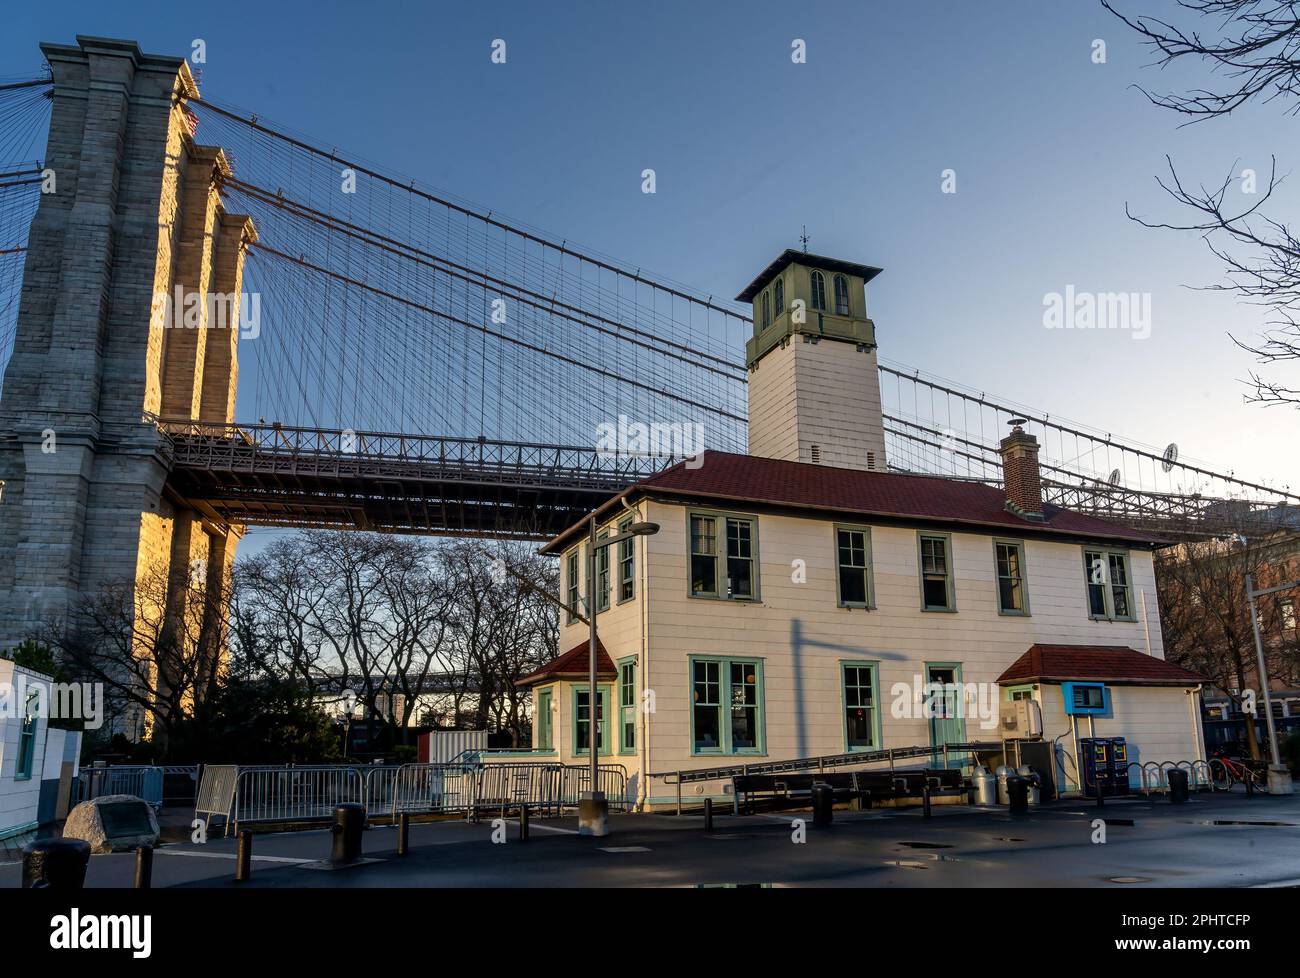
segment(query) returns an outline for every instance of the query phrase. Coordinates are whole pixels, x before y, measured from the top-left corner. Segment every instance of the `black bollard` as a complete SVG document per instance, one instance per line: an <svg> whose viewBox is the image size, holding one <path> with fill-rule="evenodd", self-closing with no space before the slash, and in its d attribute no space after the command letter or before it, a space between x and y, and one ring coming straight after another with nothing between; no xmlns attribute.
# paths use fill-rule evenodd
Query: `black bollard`
<svg viewBox="0 0 1300 978"><path fill-rule="evenodd" d="M817 783L812 786L813 825L820 827L831 826L833 817L833 789L829 784Z"/></svg>
<svg viewBox="0 0 1300 978"><path fill-rule="evenodd" d="M1188 773L1180 769L1172 769L1168 771L1169 799L1170 803L1175 804L1187 803L1189 797L1188 778Z"/></svg>
<svg viewBox="0 0 1300 978"><path fill-rule="evenodd" d="M355 862L360 858L363 832L366 818L366 808L358 803L342 803L334 807L334 823L331 828L332 840L330 860L336 865Z"/></svg>
<svg viewBox="0 0 1300 978"><path fill-rule="evenodd" d="M704 798L704 828L707 833L713 831L713 803L711 798Z"/></svg>
<svg viewBox="0 0 1300 978"><path fill-rule="evenodd" d="M238 834L237 854L235 878L235 882L245 882L250 878L251 870L251 862L253 843L253 833L248 830L240 830Z"/></svg>
<svg viewBox="0 0 1300 978"><path fill-rule="evenodd" d="M154 849L150 846L140 846L136 851L135 871L133 887L137 889L147 889L151 888L153 862Z"/></svg>
<svg viewBox="0 0 1300 978"><path fill-rule="evenodd" d="M529 835L529 812L527 804L521 804L519 815L519 839L522 843L528 841Z"/></svg>
<svg viewBox="0 0 1300 978"><path fill-rule="evenodd" d="M927 783L922 790L922 797L923 817L929 818L932 814L931 807L931 802L930 787Z"/></svg>
<svg viewBox="0 0 1300 978"><path fill-rule="evenodd" d="M88 843L80 840L64 839L46 839L29 843L23 850L23 864L22 887L28 889L76 890L83 888L86 870L91 851Z"/></svg>
<svg viewBox="0 0 1300 978"><path fill-rule="evenodd" d="M410 817L408 813L403 812L398 815L398 837L397 856L406 856L409 852L409 835Z"/></svg>
<svg viewBox="0 0 1300 978"><path fill-rule="evenodd" d="M1028 803L1029 783L1028 779L1022 776L1007 776L1006 783L1009 805L1009 813L1013 815L1022 815L1028 813Z"/></svg>

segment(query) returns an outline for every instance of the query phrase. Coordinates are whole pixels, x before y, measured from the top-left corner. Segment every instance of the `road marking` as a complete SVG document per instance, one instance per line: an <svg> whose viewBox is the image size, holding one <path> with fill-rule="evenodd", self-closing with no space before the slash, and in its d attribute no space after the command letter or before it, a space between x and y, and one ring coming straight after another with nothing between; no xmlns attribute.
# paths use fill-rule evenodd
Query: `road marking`
<svg viewBox="0 0 1300 978"><path fill-rule="evenodd" d="M154 851L162 854L192 857L228 859L235 860L238 854L232 853L204 852L172 849L161 847ZM255 861L285 863L300 863L314 861L309 858L284 857L260 855L253 855L250 860Z"/></svg>
<svg viewBox="0 0 1300 978"><path fill-rule="evenodd" d="M536 830L547 831L559 833L576 835L580 834L578 830L569 829L540 824L536 822L530 822L530 830Z"/></svg>

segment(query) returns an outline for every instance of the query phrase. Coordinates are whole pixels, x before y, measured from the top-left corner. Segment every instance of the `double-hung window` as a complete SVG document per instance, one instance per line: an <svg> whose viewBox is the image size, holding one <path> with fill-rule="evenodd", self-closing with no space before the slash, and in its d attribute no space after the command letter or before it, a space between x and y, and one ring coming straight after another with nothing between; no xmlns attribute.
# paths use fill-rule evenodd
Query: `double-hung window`
<svg viewBox="0 0 1300 978"><path fill-rule="evenodd" d="M552 710L553 690L547 689L538 692L535 722L537 731L536 738L536 749L544 751L554 750L553 737Z"/></svg>
<svg viewBox="0 0 1300 978"><path fill-rule="evenodd" d="M998 541L994 540L999 613L1006 615L1025 615L1029 614L1025 572L1023 544L1017 541Z"/></svg>
<svg viewBox="0 0 1300 978"><path fill-rule="evenodd" d="M850 299L848 281L844 275L836 274L833 280L836 314L840 316L848 316L850 312Z"/></svg>
<svg viewBox="0 0 1300 978"><path fill-rule="evenodd" d="M876 686L876 665L872 663L847 663L842 663L842 687L845 723L846 750L850 751L880 749L878 701Z"/></svg>
<svg viewBox="0 0 1300 978"><path fill-rule="evenodd" d="M574 688L574 736L575 754L585 754L590 750L591 733L590 699L587 686ZM605 720L607 715L606 708L608 699L606 687L601 687L598 692L597 700L596 723L599 736L599 753L609 753L609 728Z"/></svg>
<svg viewBox="0 0 1300 978"><path fill-rule="evenodd" d="M579 607L580 584L579 579L579 548L576 548L566 556L566 603L568 608L567 617L567 622L571 624L578 620L575 612Z"/></svg>
<svg viewBox="0 0 1300 978"><path fill-rule="evenodd" d="M757 521L751 518L709 514L691 513L689 517L690 552L690 584L692 596L713 597L747 600L758 597L758 582ZM726 562L724 567L719 566L721 560ZM725 569L725 580L721 575Z"/></svg>
<svg viewBox="0 0 1300 978"><path fill-rule="evenodd" d="M810 277L810 290L811 306L812 310L824 311L826 307L826 299L824 277L820 271L812 271Z"/></svg>
<svg viewBox="0 0 1300 978"><path fill-rule="evenodd" d="M619 747L621 753L633 753L636 748L636 686L635 679L636 659L630 658L619 662L618 700L619 706L620 740Z"/></svg>
<svg viewBox="0 0 1300 978"><path fill-rule="evenodd" d="M922 611L950 611L955 610L950 537L945 534L920 534L919 542L922 600Z"/></svg>
<svg viewBox="0 0 1300 978"><path fill-rule="evenodd" d="M1089 617L1102 619L1136 620L1133 606L1130 568L1127 552L1096 549L1084 549L1084 562L1087 585Z"/></svg>
<svg viewBox="0 0 1300 978"><path fill-rule="evenodd" d="M634 576L635 571L634 558L634 539L630 538L618 543L618 584L617 599L620 603L632 599L635 593ZM620 523L618 529L620 534L627 532L633 521L629 518Z"/></svg>
<svg viewBox="0 0 1300 978"><path fill-rule="evenodd" d="M835 530L837 567L838 604L842 607L870 608L873 598L871 583L870 531L866 528L836 526Z"/></svg>
<svg viewBox="0 0 1300 978"><path fill-rule="evenodd" d="M692 706L692 745L694 754L763 754L762 680L761 663L756 660L693 658L691 662Z"/></svg>
<svg viewBox="0 0 1300 978"><path fill-rule="evenodd" d="M37 720L38 693L34 690L28 694L23 720L19 729L18 748L14 776L15 780L29 780L32 776L34 761Z"/></svg>
<svg viewBox="0 0 1300 978"><path fill-rule="evenodd" d="M597 549L596 560L597 612L607 611L610 606L610 547L605 546ZM605 539L610 535L605 531L598 534L598 539Z"/></svg>

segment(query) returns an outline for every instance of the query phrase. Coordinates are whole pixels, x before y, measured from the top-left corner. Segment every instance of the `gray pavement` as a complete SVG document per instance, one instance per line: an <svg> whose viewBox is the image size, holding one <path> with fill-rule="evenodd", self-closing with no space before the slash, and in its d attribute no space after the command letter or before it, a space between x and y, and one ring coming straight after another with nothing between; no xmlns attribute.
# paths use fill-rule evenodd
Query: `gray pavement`
<svg viewBox="0 0 1300 978"><path fill-rule="evenodd" d="M575 818L533 820L530 840L520 841L516 820L507 820L504 843L494 843L492 819L413 824L409 856L396 856L396 830L377 826L364 834L364 855L375 861L337 871L310 867L328 855L331 836L325 831L259 834L255 839L251 881L234 884L235 840L215 838L205 845L171 841L158 849L154 860L154 887L625 887L730 885L909 887L1149 887L1300 886L1300 798L1238 797L1198 797L1178 807L1161 800L1110 801L1101 809L1079 802L1043 806L1022 817L965 806L935 806L933 818L924 819L919 810L860 812L837 810L831 828L815 828L807 811L739 817L717 815L714 833L704 833L700 816L614 815L607 839L578 837ZM92 857L87 887L119 887L131 885L134 856L118 854ZM0 864L0 889L19 886L20 866ZM806 820L806 843L794 843L792 820ZM1105 820L1106 843L1094 843L1096 818Z"/></svg>

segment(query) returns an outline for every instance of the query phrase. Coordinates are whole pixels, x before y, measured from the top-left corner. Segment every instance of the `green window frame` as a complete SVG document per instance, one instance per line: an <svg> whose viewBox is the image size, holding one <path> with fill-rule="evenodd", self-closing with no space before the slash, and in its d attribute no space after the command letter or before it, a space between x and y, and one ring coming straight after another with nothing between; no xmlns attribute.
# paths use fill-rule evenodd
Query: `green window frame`
<svg viewBox="0 0 1300 978"><path fill-rule="evenodd" d="M574 611L580 607L579 549L575 548L566 555L566 594L569 611L567 613L567 623L571 624L577 622L578 618Z"/></svg>
<svg viewBox="0 0 1300 978"><path fill-rule="evenodd" d="M1007 701L1030 700L1035 699L1034 694L1037 688L1035 684L1022 684L1005 688L1005 698Z"/></svg>
<svg viewBox="0 0 1300 978"><path fill-rule="evenodd" d="M1128 551L1101 547L1084 547L1083 552L1086 598L1089 618L1095 620L1136 621L1136 613L1133 602L1131 567Z"/></svg>
<svg viewBox="0 0 1300 978"><path fill-rule="evenodd" d="M951 538L949 533L918 533L918 565L921 594L921 611L952 612L956 610ZM942 588L942 602L938 601Z"/></svg>
<svg viewBox="0 0 1300 978"><path fill-rule="evenodd" d="M586 756L588 752L586 731L589 725L586 703L589 699L589 685L583 684L573 686L573 755L578 756ZM610 755L609 724L605 722L607 707L612 699L613 687L607 684L600 684L598 688L596 721L600 737L598 753L602 755Z"/></svg>
<svg viewBox="0 0 1300 978"><path fill-rule="evenodd" d="M839 607L871 609L875 606L874 586L872 568L871 534L870 527L834 524L837 588L837 602Z"/></svg>
<svg viewBox="0 0 1300 978"><path fill-rule="evenodd" d="M694 656L689 659L689 679L691 694L691 752L693 756L712 755L762 755L766 753L763 680L763 664L761 659Z"/></svg>
<svg viewBox="0 0 1300 978"><path fill-rule="evenodd" d="M691 597L747 601L758 601L760 596L758 522L757 517L697 510L687 512L688 556L688 593ZM719 590L725 577L725 593Z"/></svg>
<svg viewBox="0 0 1300 978"><path fill-rule="evenodd" d="M597 613L609 610L610 605L610 547L598 547L596 554L596 561ZM608 531L601 531L596 539L601 540L607 539L609 535Z"/></svg>
<svg viewBox="0 0 1300 978"><path fill-rule="evenodd" d="M554 750L552 705L553 701L553 689L538 690L535 722L537 733L535 739L535 749L546 751Z"/></svg>
<svg viewBox="0 0 1300 978"><path fill-rule="evenodd" d="M14 781L31 780L34 764L37 715L34 708L38 701L38 693L34 690L28 694L25 710L19 733Z"/></svg>
<svg viewBox="0 0 1300 978"><path fill-rule="evenodd" d="M840 681L844 740L846 752L878 750L882 748L882 727L878 675L878 663L873 661L845 660L840 663Z"/></svg>
<svg viewBox="0 0 1300 978"><path fill-rule="evenodd" d="M995 587L999 614L1010 616L1029 616L1030 612L1024 541L1006 539L994 539L995 567Z"/></svg>
<svg viewBox="0 0 1300 978"><path fill-rule="evenodd" d="M637 713L636 682L636 657L629 657L618 661L618 702L619 754L634 754L636 750L636 727Z"/></svg>
<svg viewBox="0 0 1300 978"><path fill-rule="evenodd" d="M635 539L630 538L619 543L618 564L618 587L617 602L621 603L631 600L635 597ZM633 522L632 518L628 518L618 523L618 534L626 533Z"/></svg>

